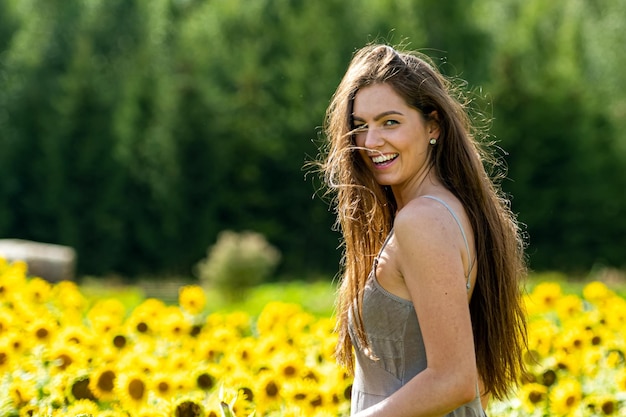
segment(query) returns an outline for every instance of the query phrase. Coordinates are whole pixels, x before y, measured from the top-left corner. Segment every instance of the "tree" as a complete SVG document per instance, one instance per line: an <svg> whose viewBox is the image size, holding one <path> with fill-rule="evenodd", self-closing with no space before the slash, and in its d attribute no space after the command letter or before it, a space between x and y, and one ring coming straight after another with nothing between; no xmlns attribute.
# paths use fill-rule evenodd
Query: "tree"
<svg viewBox="0 0 626 417"><path fill-rule="evenodd" d="M626 225L623 214L623 193L626 183L623 166L616 149L615 134L605 110L597 106L586 82L588 75L580 64L586 60L582 32L583 10L577 2L562 4L531 1L509 6L508 13L498 14L499 24L510 29L502 32L500 50L496 53L494 90L495 133L508 153L509 180L502 185L513 195L513 210L519 213L519 219L527 225L530 238L529 254L533 268L583 272L597 263L618 266L623 262L621 250L626 242Z"/></svg>

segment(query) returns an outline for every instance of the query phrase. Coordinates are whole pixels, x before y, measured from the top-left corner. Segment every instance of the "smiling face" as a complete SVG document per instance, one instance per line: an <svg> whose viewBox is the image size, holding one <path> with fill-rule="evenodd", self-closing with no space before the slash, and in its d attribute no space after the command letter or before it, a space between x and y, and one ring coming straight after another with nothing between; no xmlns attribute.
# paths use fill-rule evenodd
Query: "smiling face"
<svg viewBox="0 0 626 417"><path fill-rule="evenodd" d="M438 124L433 120L427 120L421 112L412 107L388 84L381 83L361 88L355 96L353 108L353 122L355 130L355 145L360 148L359 152L379 184L392 186L394 193L416 189L429 172L430 139L439 137Z"/></svg>

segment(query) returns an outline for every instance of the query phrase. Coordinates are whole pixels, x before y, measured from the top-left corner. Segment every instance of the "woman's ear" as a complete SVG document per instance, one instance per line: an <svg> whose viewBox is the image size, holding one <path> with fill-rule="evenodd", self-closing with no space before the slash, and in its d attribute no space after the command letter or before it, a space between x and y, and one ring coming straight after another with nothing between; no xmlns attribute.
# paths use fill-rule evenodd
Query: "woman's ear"
<svg viewBox="0 0 626 417"><path fill-rule="evenodd" d="M429 136L429 137L433 138L438 139L440 134L440 121L438 113L435 109L427 115L427 122L426 120Z"/></svg>

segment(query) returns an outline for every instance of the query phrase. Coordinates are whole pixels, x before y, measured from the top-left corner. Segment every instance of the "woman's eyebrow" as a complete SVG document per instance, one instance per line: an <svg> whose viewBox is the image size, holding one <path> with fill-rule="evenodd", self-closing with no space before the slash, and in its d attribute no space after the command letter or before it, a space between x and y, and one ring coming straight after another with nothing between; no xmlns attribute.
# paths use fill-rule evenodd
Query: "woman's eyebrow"
<svg viewBox="0 0 626 417"><path fill-rule="evenodd" d="M379 121L381 119L390 115L397 115L404 116L404 114L398 111L393 110L389 110L379 114L375 116L373 120L375 121ZM365 120L353 114L353 120L356 120L364 122Z"/></svg>

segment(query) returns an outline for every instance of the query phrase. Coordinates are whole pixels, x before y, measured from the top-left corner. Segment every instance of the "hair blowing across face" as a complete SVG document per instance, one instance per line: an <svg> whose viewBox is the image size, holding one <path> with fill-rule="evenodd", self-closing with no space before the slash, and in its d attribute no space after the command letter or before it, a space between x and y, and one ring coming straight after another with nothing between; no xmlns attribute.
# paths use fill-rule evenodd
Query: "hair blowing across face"
<svg viewBox="0 0 626 417"><path fill-rule="evenodd" d="M479 130L474 127L468 115L467 103L456 98L454 85L436 70L435 66L425 57L413 52L399 52L387 45L368 45L355 53L347 71L331 100L326 116L324 128L328 142L322 153L320 168L337 213L337 224L343 235L342 279L337 301L339 343L336 352L338 360L351 369L353 365L352 346L348 331L349 311L354 310L357 336L364 346L368 346L360 314L363 288L375 258L392 227L397 206L390 189L379 185L367 169L354 146L352 112L354 97L359 89L377 83L387 83L410 105L427 117L435 110L440 128L438 143L432 150L429 164L446 188L461 201L471 222L474 233L477 259L477 278L470 305L478 370L486 390L500 400L519 379L524 369L522 353L526 343L526 325L522 299L522 280L526 274L523 239L508 202L485 169L485 163L494 163L494 159L478 141Z"/></svg>

